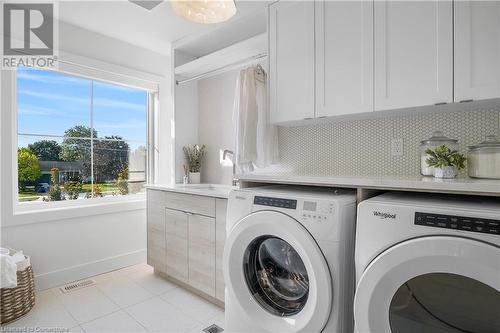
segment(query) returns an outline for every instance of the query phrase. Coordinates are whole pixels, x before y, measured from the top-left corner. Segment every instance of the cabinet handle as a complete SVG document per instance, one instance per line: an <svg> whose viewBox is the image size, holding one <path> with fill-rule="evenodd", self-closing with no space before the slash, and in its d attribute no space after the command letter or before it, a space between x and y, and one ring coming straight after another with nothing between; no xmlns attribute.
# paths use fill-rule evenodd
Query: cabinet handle
<svg viewBox="0 0 500 333"><path fill-rule="evenodd" d="M314 118L308 117L307 117L302 120L311 120Z"/></svg>
<svg viewBox="0 0 500 333"><path fill-rule="evenodd" d="M461 100L460 103L466 103L471 102L474 100L472 99L467 99L465 100Z"/></svg>
<svg viewBox="0 0 500 333"><path fill-rule="evenodd" d="M319 119L327 118L327 116L318 116L320 117L316 117Z"/></svg>
<svg viewBox="0 0 500 333"><path fill-rule="evenodd" d="M437 106L441 105L445 105L448 103L446 102L441 102L433 104Z"/></svg>

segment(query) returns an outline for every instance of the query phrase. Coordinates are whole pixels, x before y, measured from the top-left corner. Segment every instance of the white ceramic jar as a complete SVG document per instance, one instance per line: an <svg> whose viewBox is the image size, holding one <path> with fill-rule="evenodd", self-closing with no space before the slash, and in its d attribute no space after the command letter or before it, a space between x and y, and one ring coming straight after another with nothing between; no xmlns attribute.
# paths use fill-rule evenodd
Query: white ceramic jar
<svg viewBox="0 0 500 333"><path fill-rule="evenodd" d="M468 156L468 173L470 177L479 178L483 178L500 179L500 142L497 136L493 135L488 135L486 140L477 145L469 147Z"/></svg>

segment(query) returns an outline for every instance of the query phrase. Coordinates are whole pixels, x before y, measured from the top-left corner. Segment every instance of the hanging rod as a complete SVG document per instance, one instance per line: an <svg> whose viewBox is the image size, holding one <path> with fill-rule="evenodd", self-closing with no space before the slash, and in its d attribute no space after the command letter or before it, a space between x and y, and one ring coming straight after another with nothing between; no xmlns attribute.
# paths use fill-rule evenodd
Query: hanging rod
<svg viewBox="0 0 500 333"><path fill-rule="evenodd" d="M267 57L267 53L261 53L256 55L255 55L236 62L230 64L198 75L187 79L181 80L176 80L176 84L178 85L186 83L195 80L197 80L211 76L233 69L237 68L243 65L254 61L260 59Z"/></svg>

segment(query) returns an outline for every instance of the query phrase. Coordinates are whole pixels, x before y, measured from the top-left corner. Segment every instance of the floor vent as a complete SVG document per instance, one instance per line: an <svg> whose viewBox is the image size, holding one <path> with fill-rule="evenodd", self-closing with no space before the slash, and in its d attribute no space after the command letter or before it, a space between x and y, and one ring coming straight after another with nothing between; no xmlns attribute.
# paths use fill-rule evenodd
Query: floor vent
<svg viewBox="0 0 500 333"><path fill-rule="evenodd" d="M204 329L203 328L203 332L208 333L219 333L225 330L214 324L212 325Z"/></svg>
<svg viewBox="0 0 500 333"><path fill-rule="evenodd" d="M95 282L93 280L89 279L85 280L83 280L68 284L64 286L59 288L63 293L67 293L71 292L87 287L94 285L95 285Z"/></svg>

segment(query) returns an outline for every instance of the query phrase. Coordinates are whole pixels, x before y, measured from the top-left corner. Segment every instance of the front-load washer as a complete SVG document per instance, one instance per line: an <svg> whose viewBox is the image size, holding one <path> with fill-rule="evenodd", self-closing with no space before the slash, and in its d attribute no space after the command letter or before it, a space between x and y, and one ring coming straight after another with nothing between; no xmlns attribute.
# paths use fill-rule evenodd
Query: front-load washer
<svg viewBox="0 0 500 333"><path fill-rule="evenodd" d="M352 304L354 292L354 275L353 256L356 198L352 191L321 188L314 189L301 187L272 186L263 188L235 190L229 196L226 231L227 237L224 252L223 267L226 286L225 303L226 332L236 332L352 332L353 328Z"/></svg>
<svg viewBox="0 0 500 333"><path fill-rule="evenodd" d="M361 202L358 208L355 257L357 284L354 309L355 317L355 331L361 333L420 333L453 332L500 333L500 200L477 197L399 193L395 192L381 195Z"/></svg>

